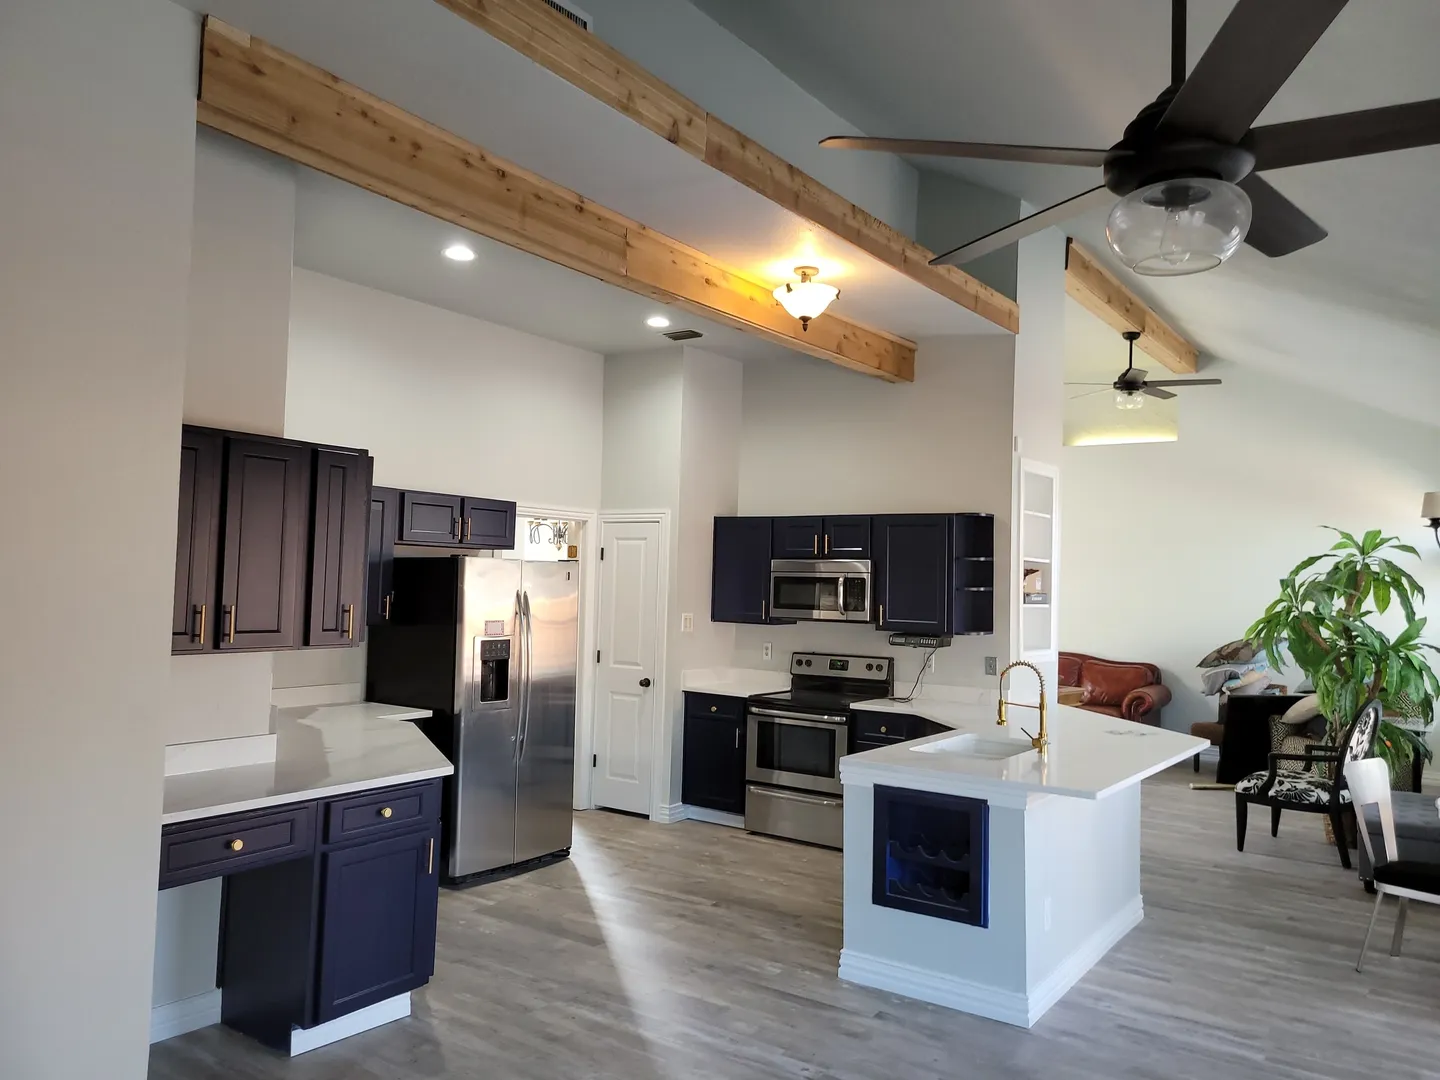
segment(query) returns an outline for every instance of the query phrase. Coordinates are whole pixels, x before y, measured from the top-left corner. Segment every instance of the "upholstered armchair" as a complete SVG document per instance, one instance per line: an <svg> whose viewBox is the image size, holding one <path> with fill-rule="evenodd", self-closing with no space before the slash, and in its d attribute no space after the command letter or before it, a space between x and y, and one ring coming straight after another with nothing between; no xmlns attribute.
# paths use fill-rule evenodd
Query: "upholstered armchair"
<svg viewBox="0 0 1440 1080"><path fill-rule="evenodd" d="M1079 653L1061 652L1059 656L1059 676L1061 686L1081 688L1083 694L1079 707L1101 714L1159 726L1162 707L1172 699L1171 691L1161 683L1161 672L1155 665L1139 662L1117 662Z"/></svg>

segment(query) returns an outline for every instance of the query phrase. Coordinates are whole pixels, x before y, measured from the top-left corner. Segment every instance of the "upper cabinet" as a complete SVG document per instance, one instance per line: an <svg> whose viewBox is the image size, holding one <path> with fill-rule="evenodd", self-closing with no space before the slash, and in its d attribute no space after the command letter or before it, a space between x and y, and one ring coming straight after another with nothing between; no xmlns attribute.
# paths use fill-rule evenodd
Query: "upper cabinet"
<svg viewBox="0 0 1440 1080"><path fill-rule="evenodd" d="M299 645L298 623L302 613L300 582L306 562L306 532L309 519L310 468L314 450L309 446L268 439L227 437L221 553L220 607L217 646L222 649L280 649Z"/></svg>
<svg viewBox="0 0 1440 1080"><path fill-rule="evenodd" d="M316 446L284 439L188 427L182 430L175 584L172 614L172 653L293 648L307 644L355 644L364 621L366 518L371 460L364 451Z"/></svg>
<svg viewBox="0 0 1440 1080"><path fill-rule="evenodd" d="M172 616L172 652L181 653L213 648L216 623L214 606L216 587L221 485L224 438L216 433L187 429L182 433L175 583Z"/></svg>
<svg viewBox="0 0 1440 1080"><path fill-rule="evenodd" d="M947 613L950 601L951 519L948 515L883 515L874 518L872 524L877 624L879 629L908 633L940 635L949 632Z"/></svg>
<svg viewBox="0 0 1440 1080"><path fill-rule="evenodd" d="M714 531L712 577L712 622L768 623L767 603L769 592L772 537L772 519L756 517L715 518Z"/></svg>
<svg viewBox="0 0 1440 1080"><path fill-rule="evenodd" d="M848 515L824 517L821 544L821 555L825 557L856 560L870 558L872 549L872 518L868 516Z"/></svg>
<svg viewBox="0 0 1440 1080"><path fill-rule="evenodd" d="M370 500L371 459L364 454L319 450L315 454L310 562L310 582L306 643L311 646L356 644L362 637L366 620L365 601Z"/></svg>
<svg viewBox="0 0 1440 1080"><path fill-rule="evenodd" d="M462 540L463 499L459 496L407 491L401 491L401 512L398 540L404 543L456 545Z"/></svg>
<svg viewBox="0 0 1440 1080"><path fill-rule="evenodd" d="M818 517L788 517L772 519L772 557L776 559L790 559L818 557L821 553L823 526L823 519Z"/></svg>
<svg viewBox="0 0 1440 1080"><path fill-rule="evenodd" d="M516 506L514 502L466 496L462 499L461 544L474 547L504 550L512 550L515 544Z"/></svg>
<svg viewBox="0 0 1440 1080"><path fill-rule="evenodd" d="M379 625L390 622L394 598L393 586L394 550L397 533L401 493L397 489L373 487L371 492L367 536L367 571L366 612L368 625Z"/></svg>

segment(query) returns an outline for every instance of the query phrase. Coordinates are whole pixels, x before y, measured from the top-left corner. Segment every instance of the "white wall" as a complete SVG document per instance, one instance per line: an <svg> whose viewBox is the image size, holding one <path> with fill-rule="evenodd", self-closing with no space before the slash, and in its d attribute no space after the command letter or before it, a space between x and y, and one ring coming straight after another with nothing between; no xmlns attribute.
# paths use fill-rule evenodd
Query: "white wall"
<svg viewBox="0 0 1440 1080"><path fill-rule="evenodd" d="M935 252L944 253L1015 221L1021 217L1021 199L975 184L957 176L928 169L919 169L918 176L915 240ZM1016 297L1018 245L1010 245L963 264L964 271L1012 299Z"/></svg>
<svg viewBox="0 0 1440 1080"><path fill-rule="evenodd" d="M689 3L670 0L586 0L578 5L593 17L596 35L707 110L907 236L915 236L917 188L917 172L897 156L886 154L840 153L819 148L819 139L833 134L864 134L819 102L761 55Z"/></svg>
<svg viewBox="0 0 1440 1080"><path fill-rule="evenodd" d="M1179 441L1173 443L1065 448L1062 495L1066 564L1060 642L1063 649L1158 664L1175 698L1162 714L1165 726L1179 729L1215 716L1216 700L1200 696L1197 663L1212 647L1240 637L1278 591L1278 580L1301 559L1330 546L1324 524L1360 531L1376 526L1418 547L1424 559L1411 567L1430 592L1429 615L1440 614L1440 552L1418 518L1421 493L1440 488L1440 428L1413 423L1224 361L1207 361L1204 374L1224 378L1224 386L1182 393Z"/></svg>
<svg viewBox="0 0 1440 1080"><path fill-rule="evenodd" d="M189 274L198 21L191 13L158 0L11 0L0 7L0 316L5 342L0 377L0 595L13 615L0 635L0 714L6 729L0 761L0 813L7 822L0 900L0 1076L38 1080L140 1080L145 1075L161 794L179 435L185 377L186 295Z"/></svg>
<svg viewBox="0 0 1440 1080"><path fill-rule="evenodd" d="M821 362L749 367L745 372L739 508L742 514L771 515L976 511L996 514L996 629L994 635L956 638L952 647L939 651L930 684L988 685L983 658L996 655L1003 664L1009 655L1011 472L1015 342L1007 336L937 338L919 343L913 384L890 384L860 377ZM788 670L791 651L813 649L896 656L896 689L908 690L919 670L922 652L888 646L887 635L866 627L804 622L793 626L737 626L734 665ZM772 660L762 660L763 642L774 643Z"/></svg>

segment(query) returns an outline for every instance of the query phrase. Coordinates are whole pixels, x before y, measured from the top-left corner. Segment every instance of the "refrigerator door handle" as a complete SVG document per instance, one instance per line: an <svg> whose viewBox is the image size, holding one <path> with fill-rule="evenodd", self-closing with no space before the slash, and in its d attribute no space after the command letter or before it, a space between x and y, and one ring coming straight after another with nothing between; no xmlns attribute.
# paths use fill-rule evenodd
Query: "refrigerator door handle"
<svg viewBox="0 0 1440 1080"><path fill-rule="evenodd" d="M523 632L522 654L524 658L523 677L524 694L521 709L519 745L519 756L523 758L528 736L533 686L533 627L528 594L527 590L521 596L521 625Z"/></svg>
<svg viewBox="0 0 1440 1080"><path fill-rule="evenodd" d="M515 594L515 632L516 648L514 661L516 669L516 699L517 721L516 756L517 762L523 750L524 733L523 720L528 697L527 659L525 652L523 631L524 615L521 593L518 589Z"/></svg>

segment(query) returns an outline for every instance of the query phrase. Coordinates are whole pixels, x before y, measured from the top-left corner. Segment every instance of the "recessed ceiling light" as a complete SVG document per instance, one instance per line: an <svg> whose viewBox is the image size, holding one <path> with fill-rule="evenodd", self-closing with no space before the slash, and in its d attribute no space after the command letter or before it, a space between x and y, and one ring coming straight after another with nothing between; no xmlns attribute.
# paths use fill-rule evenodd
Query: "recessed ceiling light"
<svg viewBox="0 0 1440 1080"><path fill-rule="evenodd" d="M670 326L670 320L666 317L662 315L652 315L646 319L646 325L652 328L661 329Z"/></svg>
<svg viewBox="0 0 1440 1080"><path fill-rule="evenodd" d="M468 245L456 243L445 248L443 254L448 258L454 261L461 262L473 261L476 257L475 252Z"/></svg>

